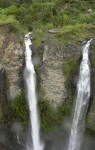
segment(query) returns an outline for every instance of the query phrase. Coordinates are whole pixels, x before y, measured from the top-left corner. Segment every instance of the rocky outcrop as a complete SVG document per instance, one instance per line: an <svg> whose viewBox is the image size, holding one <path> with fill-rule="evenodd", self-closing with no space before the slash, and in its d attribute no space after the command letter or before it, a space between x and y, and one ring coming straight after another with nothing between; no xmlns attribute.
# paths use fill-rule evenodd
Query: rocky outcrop
<svg viewBox="0 0 95 150"><path fill-rule="evenodd" d="M6 96L8 100L12 99L18 94L21 89L21 72L23 64L23 49L19 41L19 37L18 37L5 26L0 26L0 70L2 67L5 73L5 77L7 78L4 79L6 83L5 82L6 86Z"/></svg>
<svg viewBox="0 0 95 150"><path fill-rule="evenodd" d="M22 71L24 58L22 45L20 44L19 39L16 34L10 31L8 27L9 26L0 26L0 128L0 149L3 150L10 149L12 148L11 143L9 148L8 144L10 143L9 139L11 135L11 139L13 139L12 132L8 133L9 129L8 125L11 120L10 111L8 105L9 107L9 105L8 101L13 100L17 94L21 91L22 79ZM7 124L7 130L5 131L3 131L4 125L5 124ZM6 134L7 131L7 136Z"/></svg>
<svg viewBox="0 0 95 150"><path fill-rule="evenodd" d="M58 106L61 102L63 103L68 100L69 102L69 98L68 96L70 95L73 97L74 96L75 92L75 90L74 93L70 92L73 91L71 88L73 88L75 83L74 79L76 75L77 71L79 67L79 63L80 51L80 45L76 46L75 43L70 44L65 46L63 46L58 42L52 39L46 39L45 38L43 46L44 44L43 62L41 68L41 80L42 88L44 89L45 93L45 98L50 101L51 105L54 107ZM71 95L71 94L73 94L73 96ZM73 87L72 85L73 83Z"/></svg>
<svg viewBox="0 0 95 150"><path fill-rule="evenodd" d="M1 69L0 70L0 123L2 124L5 120L6 116L7 118L8 112L7 103L6 99L6 95L5 82L5 73L3 68Z"/></svg>
<svg viewBox="0 0 95 150"><path fill-rule="evenodd" d="M91 129L91 130L95 131L95 41L94 39L91 43L90 55L91 65L91 99L90 100L88 113L87 118L87 128Z"/></svg>
<svg viewBox="0 0 95 150"><path fill-rule="evenodd" d="M42 86L45 91L45 98L50 101L51 105L54 107L55 107L60 103L64 101L66 97L65 78L63 71L63 60L64 58L63 53L63 49L58 42L55 41L51 39L46 39L44 42L44 48L43 59L43 63L41 69L41 82Z"/></svg>

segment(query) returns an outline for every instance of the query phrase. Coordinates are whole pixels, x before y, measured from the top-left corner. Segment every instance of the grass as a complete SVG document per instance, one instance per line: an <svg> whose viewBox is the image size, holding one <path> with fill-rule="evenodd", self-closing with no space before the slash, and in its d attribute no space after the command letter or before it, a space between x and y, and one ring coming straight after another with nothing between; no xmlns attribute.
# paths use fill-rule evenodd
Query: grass
<svg viewBox="0 0 95 150"><path fill-rule="evenodd" d="M25 3L24 3L18 7L16 5L12 5L9 7L2 9L4 8L0 8L0 24L10 24L10 25L14 31L18 31L16 30L23 32L24 34L32 27L34 31L34 33L36 37L35 43L37 46L40 45L40 41L44 38L51 36L56 39L65 44L70 43L73 41L77 42L79 40L78 39L82 38L84 39L88 37L94 37L95 33L94 27L95 23L94 21L95 15L95 13L89 14L87 12L87 7L90 5L94 10L93 3L92 4L88 2L78 2L70 3L72 2L67 3L67 9L66 6L66 2L65 4L62 0L58 1L59 0L53 1L54 0L51 1L40 2L38 1L34 2L29 5ZM53 28L57 28L58 29L58 33L56 35L52 35L48 34L48 30ZM27 8L28 6L28 10Z"/></svg>

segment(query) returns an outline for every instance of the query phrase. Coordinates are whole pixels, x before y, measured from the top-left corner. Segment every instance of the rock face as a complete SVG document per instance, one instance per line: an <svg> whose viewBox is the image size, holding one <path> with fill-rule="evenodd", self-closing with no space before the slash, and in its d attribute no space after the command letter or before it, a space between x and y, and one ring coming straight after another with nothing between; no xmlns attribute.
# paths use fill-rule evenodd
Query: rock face
<svg viewBox="0 0 95 150"><path fill-rule="evenodd" d="M41 82L42 86L45 91L45 98L50 101L51 105L54 107L55 107L60 103L65 101L69 99L68 95L69 96L74 100L75 95L76 91L76 86L78 78L80 62L81 62L82 54L81 52L82 48L83 45L86 44L87 41L82 41L79 45L75 45L74 43L67 45L64 47L62 46L57 42L51 39L48 39L44 41L44 45L43 62L41 69ZM87 117L87 127L92 130L95 131L95 41L94 39L91 43L91 48L89 54L91 62L91 96L89 104L88 112Z"/></svg>
<svg viewBox="0 0 95 150"><path fill-rule="evenodd" d="M77 71L79 67L79 63L80 51L80 45L76 46L75 43L70 44L65 46L63 46L59 43L56 41L52 39L46 39L45 38L43 46L44 45L43 61L41 69L41 81L42 87L45 91L45 99L49 100L51 104L54 108L59 104L62 102L62 103L70 99L69 95L73 96L72 97L72 99L75 94L75 88L73 89L75 83L72 81L75 79L73 79L76 75L76 69Z"/></svg>
<svg viewBox="0 0 95 150"><path fill-rule="evenodd" d="M43 60L43 64L41 68L41 82L42 86L45 91L45 98L50 101L51 105L54 107L55 107L59 104L57 103L63 102L66 97L65 79L63 72L63 58L64 60L63 52L63 48L57 43L59 42L56 42L50 39L48 39L44 41L44 49Z"/></svg>
<svg viewBox="0 0 95 150"><path fill-rule="evenodd" d="M44 98L50 101L51 105L55 108L56 108L56 106L62 102L64 102L69 99L74 99L76 87L74 85L77 79L76 75L80 64L81 59L81 46L77 45L74 44L74 43L67 45L64 47L56 41L52 39L45 39L43 43L44 50L42 63L40 67L40 72L41 84L42 90L43 88L45 92L45 96ZM18 42L18 38L15 33L10 32L8 28L4 26L0 26L0 120L2 123L2 117L8 113L7 107L4 107L8 105L7 104L6 98L7 100L11 100L21 91L22 79L22 72L23 68L24 56L23 48L19 41ZM88 112L87 127L95 131L95 61L94 63L95 57L95 39L91 44L91 50L92 48L91 55L91 79L92 77L91 84L91 95L90 104ZM68 95L70 96L68 99Z"/></svg>
<svg viewBox="0 0 95 150"><path fill-rule="evenodd" d="M10 111L8 107L8 101L13 100L16 95L21 91L21 89L22 81L21 83L22 77L22 72L24 57L23 53L23 49L19 41L18 42L18 37L14 33L9 30L7 26L0 26L0 127L4 126L4 124L6 124L8 120L7 120L9 117L9 113ZM5 139L3 139L4 135L4 133L1 127L0 134L0 149L5 150L9 148L6 148L7 143L4 143ZM8 139L11 134L12 133L8 133ZM8 127L7 132L9 129ZM2 136L3 134L3 138ZM7 139L6 141L8 141ZM13 137L12 138L13 140Z"/></svg>
<svg viewBox="0 0 95 150"><path fill-rule="evenodd" d="M18 41L17 41L18 39L16 35L14 33L10 32L9 31L6 27L2 27L1 25L0 30L0 68L4 68L3 69L5 73L6 79L5 83L6 85L6 92L8 100L11 99L12 99L19 93L20 89L20 81L21 75L20 77L21 71L21 69L23 65L23 51L22 47Z"/></svg>
<svg viewBox="0 0 95 150"><path fill-rule="evenodd" d="M91 64L91 97L90 101L89 110L87 118L87 127L94 131L95 131L95 41L94 39L91 43L91 50L90 54Z"/></svg>

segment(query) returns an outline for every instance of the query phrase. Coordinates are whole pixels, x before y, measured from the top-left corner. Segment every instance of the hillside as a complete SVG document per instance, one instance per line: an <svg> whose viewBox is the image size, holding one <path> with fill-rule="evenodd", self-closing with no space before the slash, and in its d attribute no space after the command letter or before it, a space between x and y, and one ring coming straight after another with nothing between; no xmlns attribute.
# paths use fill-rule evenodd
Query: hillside
<svg viewBox="0 0 95 150"><path fill-rule="evenodd" d="M95 20L94 22L95 14L95 9L94 2L84 1L71 1L71 2L59 0L53 0L49 1L49 0L43 2L43 1L38 0L30 2L25 3L23 0L21 4L21 1L17 1L16 0L14 4L11 0L9 2L11 3L7 4L4 2L0 2L0 6L2 6L0 9L0 24L6 24L11 28L9 29L15 32L21 31L19 32L25 33L30 30L33 29L35 40L36 45L38 46L43 38L45 38L51 36L56 39L63 43L70 43L74 41L76 41L87 38L94 37L95 31ZM50 35L47 31L51 29L57 29L57 33L54 35ZM92 13L88 13L88 12L89 7L90 8L92 9Z"/></svg>

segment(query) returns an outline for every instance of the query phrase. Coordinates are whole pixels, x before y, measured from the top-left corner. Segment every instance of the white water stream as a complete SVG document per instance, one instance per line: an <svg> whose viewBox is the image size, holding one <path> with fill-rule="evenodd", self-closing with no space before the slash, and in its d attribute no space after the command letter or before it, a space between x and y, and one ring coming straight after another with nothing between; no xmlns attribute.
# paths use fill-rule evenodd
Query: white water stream
<svg viewBox="0 0 95 150"><path fill-rule="evenodd" d="M89 48L91 40L90 39L84 47L83 50L83 56L80 66L79 80L77 86L77 94L75 107L73 120L71 129L71 133L70 138L68 150L80 150L81 145L84 131L85 127L84 128L85 124L85 117L87 112L87 108L89 100L90 94L90 66L89 66L90 64L88 56L89 50Z"/></svg>
<svg viewBox="0 0 95 150"><path fill-rule="evenodd" d="M37 99L35 87L36 81L35 74L36 76L35 72L34 67L31 56L32 54L31 48L30 47L32 44L30 38L30 34L29 32L26 36L25 34L25 41L24 39L26 49L25 50L25 61L26 65L25 66L24 75L26 86L27 94L27 98L29 107L30 115L31 131L31 141L30 139L31 143L30 146L26 146L28 147L27 150L43 150L44 145L41 143L40 138L40 128L38 115L37 104Z"/></svg>

